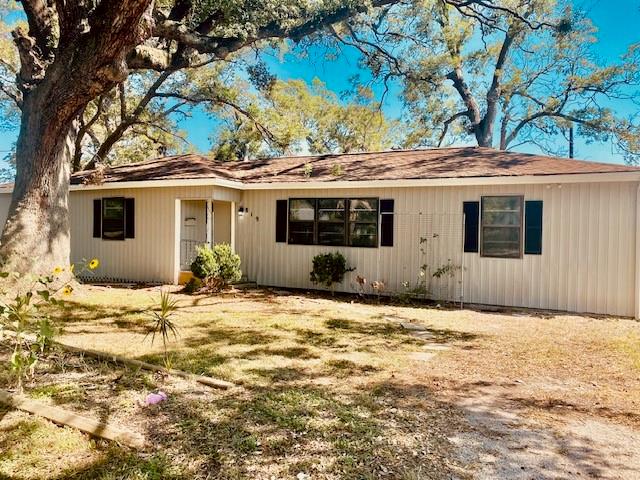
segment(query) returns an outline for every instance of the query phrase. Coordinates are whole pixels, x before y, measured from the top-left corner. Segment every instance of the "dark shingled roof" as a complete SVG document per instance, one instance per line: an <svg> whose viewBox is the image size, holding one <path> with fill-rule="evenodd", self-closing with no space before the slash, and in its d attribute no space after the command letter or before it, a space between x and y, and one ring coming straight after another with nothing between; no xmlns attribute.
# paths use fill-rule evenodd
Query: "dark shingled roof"
<svg viewBox="0 0 640 480"><path fill-rule="evenodd" d="M523 176L528 175L538 176L566 174L606 173L640 171L637 167L503 151L478 147L453 147L434 149L402 150L379 152L282 157L244 162L217 162L200 155L193 154L165 157L135 164L112 167L104 170L103 175L105 183L132 181L176 180L185 179L220 179L248 183L331 181L354 181L491 177ZM93 171L77 173L72 176L72 184L80 184L93 175Z"/></svg>

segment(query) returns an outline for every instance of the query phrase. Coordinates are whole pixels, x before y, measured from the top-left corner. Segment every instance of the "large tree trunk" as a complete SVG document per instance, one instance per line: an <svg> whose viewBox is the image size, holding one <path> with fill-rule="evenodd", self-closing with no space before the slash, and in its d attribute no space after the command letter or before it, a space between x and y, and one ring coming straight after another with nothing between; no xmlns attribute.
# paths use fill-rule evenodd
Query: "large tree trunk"
<svg viewBox="0 0 640 480"><path fill-rule="evenodd" d="M23 93L21 126L16 151L16 177L9 215L0 239L0 256L2 270L23 273L49 273L57 266L67 266L70 262L70 230L68 209L69 183L74 143L78 134L76 121L88 103L127 78L126 55L151 34L153 0L103 0L88 14L83 2L54 2L50 8L45 8L41 2L22 0L29 23L29 33L20 27L12 32L20 55L21 65L18 80Z"/></svg>
<svg viewBox="0 0 640 480"><path fill-rule="evenodd" d="M53 102L50 94L54 91L47 83L42 83L24 98L21 126L16 149L16 164L17 168L13 195L7 221L0 242L0 256L3 260L2 270L22 272L49 273L57 266L68 266L70 262L70 230L68 210L68 198L71 160L74 138L77 133L74 124L75 112L68 110L66 115L60 111L58 102Z"/></svg>

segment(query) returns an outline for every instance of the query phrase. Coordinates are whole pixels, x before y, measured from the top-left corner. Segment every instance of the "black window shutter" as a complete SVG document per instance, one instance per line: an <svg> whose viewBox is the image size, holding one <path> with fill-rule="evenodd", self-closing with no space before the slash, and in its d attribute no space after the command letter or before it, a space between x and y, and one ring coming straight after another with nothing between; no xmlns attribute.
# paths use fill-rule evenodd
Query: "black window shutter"
<svg viewBox="0 0 640 480"><path fill-rule="evenodd" d="M478 252L479 248L479 202L475 201L463 202L463 212L465 216L464 248L464 252Z"/></svg>
<svg viewBox="0 0 640 480"><path fill-rule="evenodd" d="M540 255L542 252L542 225L543 205L543 201L525 201L525 242L524 253L529 254Z"/></svg>
<svg viewBox="0 0 640 480"><path fill-rule="evenodd" d="M102 199L93 199L93 238L102 238Z"/></svg>
<svg viewBox="0 0 640 480"><path fill-rule="evenodd" d="M125 238L135 238L135 198L126 198L125 201Z"/></svg>
<svg viewBox="0 0 640 480"><path fill-rule="evenodd" d="M394 240L394 199L384 199L380 201L381 229L380 246L393 246Z"/></svg>
<svg viewBox="0 0 640 480"><path fill-rule="evenodd" d="M283 243L287 243L287 223L288 211L287 200L276 200L276 242Z"/></svg>

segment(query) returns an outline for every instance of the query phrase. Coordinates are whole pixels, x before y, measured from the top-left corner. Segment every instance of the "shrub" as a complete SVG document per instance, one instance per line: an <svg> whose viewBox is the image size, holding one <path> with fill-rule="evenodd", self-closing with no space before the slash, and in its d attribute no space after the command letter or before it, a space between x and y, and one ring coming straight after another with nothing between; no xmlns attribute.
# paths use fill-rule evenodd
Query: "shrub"
<svg viewBox="0 0 640 480"><path fill-rule="evenodd" d="M215 279L220 281L225 285L240 280L242 275L240 268L241 261L239 256L232 252L230 245L226 244L219 244L212 248L207 245L199 247L195 258L191 265L191 270L195 277L202 279Z"/></svg>
<svg viewBox="0 0 640 480"><path fill-rule="evenodd" d="M339 252L334 253L318 254L313 259L313 268L310 274L310 281L332 289L334 284L342 282L346 273L355 269L347 267L347 262L344 256Z"/></svg>

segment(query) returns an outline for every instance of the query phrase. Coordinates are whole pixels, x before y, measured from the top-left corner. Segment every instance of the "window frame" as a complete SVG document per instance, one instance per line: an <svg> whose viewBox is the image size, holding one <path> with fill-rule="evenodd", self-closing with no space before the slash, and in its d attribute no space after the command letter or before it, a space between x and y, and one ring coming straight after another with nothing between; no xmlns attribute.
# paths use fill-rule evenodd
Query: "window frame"
<svg viewBox="0 0 640 480"><path fill-rule="evenodd" d="M317 198L301 197L299 198L292 198L288 199L287 222L287 244L300 245L317 245ZM308 201L313 202L314 216L314 220L291 220L291 216L292 206L295 201ZM292 224L308 224L313 223L312 241L310 243L302 242L292 242L291 237L293 231Z"/></svg>
<svg viewBox="0 0 640 480"><path fill-rule="evenodd" d="M504 194L502 195L489 195L481 196L480 201L480 256L490 258L519 259L523 259L523 239L524 217L524 195ZM519 203L519 223L516 225L490 224L486 224L485 213L485 199L489 198L517 198ZM489 254L485 252L485 228L495 228L518 229L518 251L517 255L503 255Z"/></svg>
<svg viewBox="0 0 640 480"><path fill-rule="evenodd" d="M310 245L330 247L379 248L380 236L380 202L379 197L296 197L288 199L287 222L287 244L294 245ZM291 220L292 205L297 201L304 201L313 202L314 206L313 235L313 243L296 242L292 241L291 234L292 230L291 226L297 223L308 224L312 222L308 220L303 221L295 220ZM375 214L376 218L375 222L350 221L351 203L353 200L373 200L375 204ZM319 204L323 200L344 201L344 221L326 220L320 220L319 216L320 210ZM358 224L375 225L375 241L373 245L353 245L350 233L352 224L356 225ZM343 225L344 230L343 241L341 244L334 244L320 243L319 232L319 226L323 224Z"/></svg>
<svg viewBox="0 0 640 480"><path fill-rule="evenodd" d="M344 198L316 198L316 206L315 210L316 224L314 229L316 237L316 243L314 244L325 246L346 246L348 239L348 208L349 200ZM323 225L340 225L342 228L342 243L337 244L333 243L321 243L320 228ZM334 209L320 208L320 203L324 201L344 202L342 212L343 220L322 220L320 217L320 210L328 211L339 212L339 209Z"/></svg>
<svg viewBox="0 0 640 480"><path fill-rule="evenodd" d="M101 232L101 236L102 240L111 241L124 241L126 238L126 201L125 197L102 197L102 207ZM106 213L107 207L107 203L116 200L120 201L122 205L122 217L121 221L122 225L122 236L105 236L106 225L109 223L110 219L107 218Z"/></svg>
<svg viewBox="0 0 640 480"><path fill-rule="evenodd" d="M379 233L380 219L380 215L379 198L375 197L358 197L356 198L351 198L347 199L347 216L346 235L347 237L346 242L348 246L360 248L377 248L379 245L380 237ZM360 201L374 200L375 204L375 212L376 218L375 222L367 222L356 220L352 221L350 218L351 212L351 204L353 200ZM375 241L373 245L352 245L351 226L354 225L360 225L375 225Z"/></svg>

